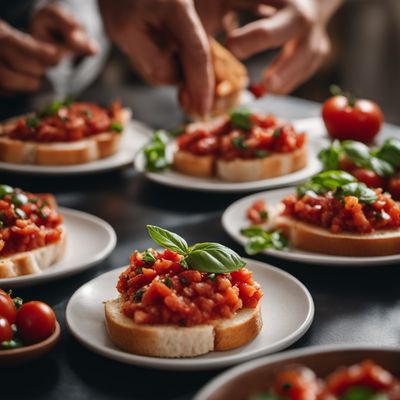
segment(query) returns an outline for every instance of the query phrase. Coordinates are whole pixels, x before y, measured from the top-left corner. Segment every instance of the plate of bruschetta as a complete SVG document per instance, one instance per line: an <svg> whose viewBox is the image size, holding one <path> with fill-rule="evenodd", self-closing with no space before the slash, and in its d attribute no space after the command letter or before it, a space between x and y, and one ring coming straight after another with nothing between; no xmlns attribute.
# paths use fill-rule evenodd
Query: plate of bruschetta
<svg viewBox="0 0 400 400"><path fill-rule="evenodd" d="M222 223L225 230L231 237L243 245L248 254L255 254L259 252L294 261L324 265L367 266L397 263L400 259L400 204L381 188L371 188L359 181L352 175L342 170L327 170L316 175L307 181L295 187L260 193L246 197L232 204L223 214Z"/></svg>
<svg viewBox="0 0 400 400"><path fill-rule="evenodd" d="M229 400L233 399L250 400L279 400L284 399L291 400L340 399L357 400L377 399L396 400L400 398L400 352L398 348L371 346L329 345L331 346L319 346L289 351L252 361L236 367L222 373L204 386L195 396L194 400Z"/></svg>
<svg viewBox="0 0 400 400"><path fill-rule="evenodd" d="M57 206L55 197L51 194L35 194L2 184L0 188L0 285L4 288L26 286L60 278L83 270L99 262L109 255L116 243L116 235L111 226L101 219L86 213Z"/></svg>
<svg viewBox="0 0 400 400"><path fill-rule="evenodd" d="M150 248L132 253L128 266L116 269L99 276L84 285L73 294L67 307L66 316L68 327L77 340L90 349L106 357L125 363L162 369L183 370L196 370L224 367L287 347L301 337L311 325L314 314L313 300L309 292L296 278L281 270L257 261L242 258L232 250L221 244L209 242L190 245L177 234L155 226L147 226L149 234L160 250Z"/></svg>
<svg viewBox="0 0 400 400"><path fill-rule="evenodd" d="M131 120L131 111L127 108L122 107L121 102L115 101L107 107L102 107L94 103L80 102L67 99L62 101L56 100L36 112L10 119L0 124L0 170L10 172L48 175L89 173L107 171L130 165L136 153L150 137L150 132L143 124Z"/></svg>
<svg viewBox="0 0 400 400"><path fill-rule="evenodd" d="M320 129L304 131L303 126L310 127L309 121L305 119L305 125L302 120L289 123L272 115L253 112L245 109L239 109L227 114L223 115L206 122L195 122L173 131L174 139L165 132L156 131L151 139L137 155L135 159L135 167L152 180L165 185L195 190L231 192L252 191L271 188L293 184L306 179L320 170L321 166L317 156L322 147L327 144Z"/></svg>

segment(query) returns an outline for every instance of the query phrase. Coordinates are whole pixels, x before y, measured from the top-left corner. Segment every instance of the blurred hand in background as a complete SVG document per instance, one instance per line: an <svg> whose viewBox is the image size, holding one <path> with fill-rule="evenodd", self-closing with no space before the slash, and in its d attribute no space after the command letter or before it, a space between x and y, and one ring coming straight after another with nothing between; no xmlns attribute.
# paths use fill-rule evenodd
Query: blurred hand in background
<svg viewBox="0 0 400 400"><path fill-rule="evenodd" d="M67 12L59 5L47 5L32 14L31 29L31 34L22 32L14 28L4 21L0 20L0 89L3 93L8 94L23 92L33 92L39 90L42 84L43 78L49 68L58 64L66 54L85 55L95 54L97 47L86 35L74 17Z"/></svg>
<svg viewBox="0 0 400 400"><path fill-rule="evenodd" d="M76 18L60 5L56 4L48 4L39 9L33 14L31 22L31 32L34 38L52 45L65 54L72 54L76 56L94 55L97 51L98 47L96 43L88 37L84 30Z"/></svg>
<svg viewBox="0 0 400 400"><path fill-rule="evenodd" d="M327 23L340 4L342 0L195 0L196 8L207 32L214 35L224 29L227 34L227 46L239 59L245 59L257 53L270 49L281 48L279 54L265 70L262 83L267 92L279 94L285 94L290 92L314 74L330 50L330 42L326 30ZM255 21L243 26L239 27L237 13L246 10L260 18Z"/></svg>
<svg viewBox="0 0 400 400"><path fill-rule="evenodd" d="M191 107L195 113L203 115L208 113L212 104L214 88L214 78L207 36L196 11L192 0L99 0L100 8L106 31L110 37L128 57L131 63L148 83L155 84L174 84L182 82L190 98Z"/></svg>

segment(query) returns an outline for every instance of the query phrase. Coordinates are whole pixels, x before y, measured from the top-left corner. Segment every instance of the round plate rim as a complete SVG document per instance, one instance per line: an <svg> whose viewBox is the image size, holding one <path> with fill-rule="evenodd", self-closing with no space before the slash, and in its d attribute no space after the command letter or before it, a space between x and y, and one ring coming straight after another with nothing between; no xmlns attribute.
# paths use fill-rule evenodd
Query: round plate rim
<svg viewBox="0 0 400 400"><path fill-rule="evenodd" d="M249 361L240 365L230 368L230 369L219 374L204 385L194 396L194 400L203 400L209 398L211 394L215 392L220 386L244 373L262 366L276 362L309 355L322 354L341 351L373 351L394 352L400 354L400 349L393 346L380 346L372 344L362 344L358 345L350 344L330 344L326 345L318 345L285 351Z"/></svg>
<svg viewBox="0 0 400 400"><path fill-rule="evenodd" d="M257 268L269 270L275 273L297 285L305 297L308 306L307 315L301 324L296 330L286 337L278 341L266 350L258 350L244 356L232 355L224 357L218 361L214 360L190 358L176 359L162 358L142 356L128 353L121 350L109 348L99 345L95 345L89 341L72 327L71 320L71 305L80 291L89 286L93 281L102 277L107 274L113 275L118 271L122 271L125 267L116 268L98 276L83 285L75 291L68 302L65 314L66 322L69 331L80 343L94 352L104 357L127 364L136 365L142 367L164 370L209 370L221 368L233 365L284 349L288 347L302 337L309 329L313 321L315 313L315 307L313 299L310 292L302 282L289 273L281 269L260 261L244 258L247 263L255 264Z"/></svg>
<svg viewBox="0 0 400 400"><path fill-rule="evenodd" d="M288 252L271 249L267 249L260 253L266 255L295 262L317 265L323 264L324 266L347 267L370 267L383 264L388 265L395 265L400 259L400 254L396 255L367 257L354 257L338 256L307 252L302 253ZM243 203L250 202L254 199L267 196L273 196L282 193L282 198L287 194L295 192L296 187L287 187L283 188L259 192L243 197L237 200L228 206L222 214L221 221L224 231L236 242L243 246L246 240L231 229L228 217L231 212L237 207Z"/></svg>
<svg viewBox="0 0 400 400"><path fill-rule="evenodd" d="M79 218L79 219L89 221L103 228L109 236L109 242L89 263L83 262L79 263L77 267L64 269L58 271L52 267L42 273L36 274L24 275L12 278L4 278L0 279L0 284L5 287L24 287L59 279L81 272L94 266L106 258L115 248L117 241L117 237L115 231L109 223L98 217L89 213L69 208L60 207L59 210L64 217L68 218L68 215Z"/></svg>

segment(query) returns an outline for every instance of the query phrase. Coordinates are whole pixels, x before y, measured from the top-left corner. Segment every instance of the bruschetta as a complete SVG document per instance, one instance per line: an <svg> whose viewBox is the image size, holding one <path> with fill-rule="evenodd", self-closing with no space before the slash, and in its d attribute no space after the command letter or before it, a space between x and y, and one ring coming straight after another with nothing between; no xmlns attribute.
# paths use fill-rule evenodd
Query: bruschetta
<svg viewBox="0 0 400 400"><path fill-rule="evenodd" d="M362 257L391 255L400 253L400 205L392 199L391 195L380 188L371 189L343 171L326 171L314 177L309 183L301 186L296 194L290 195L283 199L284 211L274 218L273 225L283 231L293 247L313 252L344 256L357 256Z"/></svg>
<svg viewBox="0 0 400 400"><path fill-rule="evenodd" d="M117 152L125 125L130 120L130 110L122 108L120 102L115 102L107 109L91 103L61 101L55 101L37 113L9 120L0 125L0 161L17 164L58 165L72 165L85 163L110 156Z"/></svg>
<svg viewBox="0 0 400 400"><path fill-rule="evenodd" d="M303 133L297 132L292 125L279 120L271 115L261 115L243 110L239 110L211 122L188 125L185 131L177 140L177 149L174 154L173 165L174 169L185 174L200 177L211 177L215 176L225 181L240 182L260 180L285 175L303 168L307 165L308 157L307 136Z"/></svg>
<svg viewBox="0 0 400 400"><path fill-rule="evenodd" d="M117 286L119 298L105 302L105 318L107 331L112 341L120 348L128 352L149 356L174 358L198 356L213 351L222 351L236 348L253 340L261 330L262 324L260 309L261 290L259 286L252 278L252 274L241 261L230 272L218 273L203 272L194 268L196 264L191 258L195 251L187 248L188 256L183 255L178 249L174 251L167 249L160 251L149 249L144 252L135 251L130 258L130 265L121 273ZM196 256L202 258L199 252L210 250L213 245L223 252L226 247L216 244L208 243L192 246L203 250L196 250ZM212 259L207 266L202 264L200 269L209 271L212 266ZM235 252L233 258L240 259ZM233 254L231 249L226 250Z"/></svg>
<svg viewBox="0 0 400 400"><path fill-rule="evenodd" d="M210 48L214 73L215 84L214 95L214 99L211 112L209 116L217 116L228 112L238 106L242 92L248 85L249 80L246 68L239 60L215 39L210 38ZM185 89L181 88L179 92L179 97L180 103L184 111L195 120L201 119L201 116L193 114L190 108L190 101L187 93Z"/></svg>
<svg viewBox="0 0 400 400"><path fill-rule="evenodd" d="M48 268L61 258L64 254L66 246L66 231L62 224L64 218L57 210L56 202L53 196L49 194L41 194L37 195L4 185L0 185L0 278L7 278L30 274L39 273L43 270Z"/></svg>

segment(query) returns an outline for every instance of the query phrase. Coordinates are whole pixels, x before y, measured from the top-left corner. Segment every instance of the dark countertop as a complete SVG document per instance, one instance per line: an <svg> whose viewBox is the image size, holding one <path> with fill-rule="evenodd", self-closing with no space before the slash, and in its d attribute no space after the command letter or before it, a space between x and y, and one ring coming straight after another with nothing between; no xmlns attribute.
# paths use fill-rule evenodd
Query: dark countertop
<svg viewBox="0 0 400 400"><path fill-rule="evenodd" d="M61 205L92 213L109 222L117 232L118 245L109 258L95 267L75 276L35 287L15 290L16 294L26 299L41 299L54 307L63 330L61 340L54 351L42 359L17 368L2 368L0 377L2 398L27 399L79 400L84 399L189 399L205 383L220 371L184 372L157 371L121 364L96 355L79 344L67 331L64 316L66 305L73 292L90 279L113 268L125 265L132 249L149 247L151 243L144 228L146 224L155 224L178 232L190 242L207 240L225 243L243 255L244 251L224 233L220 221L223 209L243 195L190 192L164 187L148 181L131 169L123 171L81 177L25 177L0 173L1 182L19 186L31 191L54 191ZM287 270L303 282L309 289L314 299L316 310L314 323L309 331L292 348L323 344L343 343L389 345L398 346L400 342L400 297L399 293L400 271L397 266L369 268L340 268L297 264L265 256L255 257ZM117 95L134 110L135 117L155 127L176 125L182 117L171 100L173 93L168 89L153 90L136 88L133 95L130 87L119 90L90 89L84 97L90 100L107 101ZM318 116L320 105L293 98L270 98L261 103L265 110L289 118Z"/></svg>

